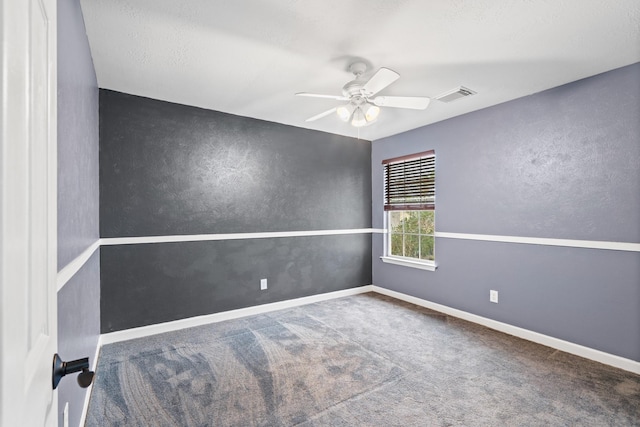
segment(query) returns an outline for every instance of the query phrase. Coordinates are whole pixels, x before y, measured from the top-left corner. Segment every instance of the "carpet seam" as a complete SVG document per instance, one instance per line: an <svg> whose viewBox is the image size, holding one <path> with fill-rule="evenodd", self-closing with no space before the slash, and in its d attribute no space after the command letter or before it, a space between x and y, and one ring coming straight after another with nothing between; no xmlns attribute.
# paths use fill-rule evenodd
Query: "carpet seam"
<svg viewBox="0 0 640 427"><path fill-rule="evenodd" d="M330 412L337 407L342 406L349 402L372 393L383 389L387 387L395 384L406 378L405 372L400 376L398 376L390 380L379 383L379 385L374 388L357 393L347 398L333 404L329 406L310 417L306 420L293 425L293 427L303 425L303 424L317 419L326 413Z"/></svg>

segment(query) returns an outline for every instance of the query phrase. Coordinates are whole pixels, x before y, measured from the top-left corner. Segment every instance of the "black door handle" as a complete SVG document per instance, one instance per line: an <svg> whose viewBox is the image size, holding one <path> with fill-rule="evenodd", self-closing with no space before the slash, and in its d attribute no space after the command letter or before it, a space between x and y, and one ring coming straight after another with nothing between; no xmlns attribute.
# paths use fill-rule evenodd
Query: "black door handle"
<svg viewBox="0 0 640 427"><path fill-rule="evenodd" d="M77 378L78 384L83 388L87 388L92 382L94 376L94 372L89 370L89 358L84 358L67 362L62 361L56 352L53 359L52 388L56 389L60 381L65 375L77 372L81 372Z"/></svg>

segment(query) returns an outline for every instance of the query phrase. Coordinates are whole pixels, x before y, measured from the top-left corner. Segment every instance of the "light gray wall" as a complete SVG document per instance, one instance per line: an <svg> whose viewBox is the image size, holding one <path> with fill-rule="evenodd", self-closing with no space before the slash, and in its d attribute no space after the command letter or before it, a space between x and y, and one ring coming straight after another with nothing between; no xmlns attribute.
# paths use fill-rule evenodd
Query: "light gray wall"
<svg viewBox="0 0 640 427"><path fill-rule="evenodd" d="M58 171L58 269L62 268L78 256L98 238L99 232L98 137L98 90L79 0L59 0L58 8Z"/></svg>
<svg viewBox="0 0 640 427"><path fill-rule="evenodd" d="M100 225L102 237L243 233L371 228L371 142L105 90L100 90ZM355 287L371 283L371 234L346 235L202 242L163 243L104 247L101 252L101 297L102 333L183 318ZM268 278L269 290L259 291L260 278Z"/></svg>
<svg viewBox="0 0 640 427"><path fill-rule="evenodd" d="M430 149L436 149L437 191L436 231L444 232L640 243L640 63L626 67L523 98L374 142L372 148L373 227L383 227L381 160ZM634 360L640 361L640 253L447 239L436 238L437 272L428 272L382 263L383 237L376 235L373 244L373 284ZM489 303L489 289L499 290L500 304Z"/></svg>
<svg viewBox="0 0 640 427"><path fill-rule="evenodd" d="M79 0L59 0L57 5L58 13L58 270L62 269L84 251L99 238L98 155L98 90ZM99 254L95 253L79 272L58 292L58 352L63 360L72 360L88 356L93 361L99 335ZM59 425L62 425L62 413L65 403L69 402L69 419L71 427L79 425L86 389L80 389L73 375L62 380L59 386Z"/></svg>
<svg viewBox="0 0 640 427"><path fill-rule="evenodd" d="M92 365L97 346L99 334L100 292L100 251L98 250L83 266L58 293L58 352L61 358L66 361L89 357ZM86 390L79 387L76 379L77 375L73 374L62 379L58 387L59 409L59 426L63 426L61 417L65 402L69 402L69 426L79 426Z"/></svg>

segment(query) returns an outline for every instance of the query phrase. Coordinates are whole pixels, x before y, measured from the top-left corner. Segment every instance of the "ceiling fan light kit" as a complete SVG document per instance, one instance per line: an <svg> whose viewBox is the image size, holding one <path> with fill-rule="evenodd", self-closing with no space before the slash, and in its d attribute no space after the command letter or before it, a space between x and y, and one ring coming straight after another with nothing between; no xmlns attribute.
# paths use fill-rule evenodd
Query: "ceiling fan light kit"
<svg viewBox="0 0 640 427"><path fill-rule="evenodd" d="M359 107L355 109L351 123L354 127L361 127L366 125L367 123L365 116L365 115L360 107Z"/></svg>
<svg viewBox="0 0 640 427"><path fill-rule="evenodd" d="M360 127L365 126L375 121L379 117L380 108L377 106L365 101L361 98L357 98L348 104L341 106L336 109L336 113L341 120L345 122L350 122L355 127Z"/></svg>
<svg viewBox="0 0 640 427"><path fill-rule="evenodd" d="M355 109L355 105L354 105L350 103L348 104L347 104L337 108L336 112L340 119L345 122L348 122L352 115Z"/></svg>
<svg viewBox="0 0 640 427"><path fill-rule="evenodd" d="M365 117L367 121L368 122L372 122L376 120L379 115L380 109L379 107L375 105L367 104L366 108L365 109Z"/></svg>
<svg viewBox="0 0 640 427"><path fill-rule="evenodd" d="M366 126L376 121L380 113L380 107L386 107L425 110L429 104L431 98L425 97L412 97L384 96L372 97L397 80L401 76L394 71L387 68L381 68L367 81L361 78L367 68L366 63L356 62L349 67L350 71L354 74L355 79L345 84L342 89L343 96L327 95L303 92L295 94L301 96L333 99L340 101L349 101L349 103L339 107L331 109L307 119L307 122L316 120L329 115L335 111L340 119L345 122L351 122L351 126L358 127Z"/></svg>

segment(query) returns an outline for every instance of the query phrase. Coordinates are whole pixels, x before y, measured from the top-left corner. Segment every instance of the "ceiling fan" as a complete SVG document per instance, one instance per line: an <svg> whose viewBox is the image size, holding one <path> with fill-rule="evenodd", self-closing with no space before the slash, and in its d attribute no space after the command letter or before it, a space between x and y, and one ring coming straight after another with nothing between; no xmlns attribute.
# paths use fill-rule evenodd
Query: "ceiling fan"
<svg viewBox="0 0 640 427"><path fill-rule="evenodd" d="M383 96L374 96L379 92L397 80L401 76L394 71L387 68L381 68L369 79L365 81L362 77L368 67L362 62L356 62L348 68L355 75L355 79L345 84L342 89L343 96L327 95L303 92L294 95L301 96L333 99L339 101L348 101L348 103L331 109L306 119L307 122L314 121L336 112L340 119L346 122L350 121L353 126L358 127L365 126L373 122L379 117L380 107L387 107L425 110L429 104L431 98L425 97Z"/></svg>

